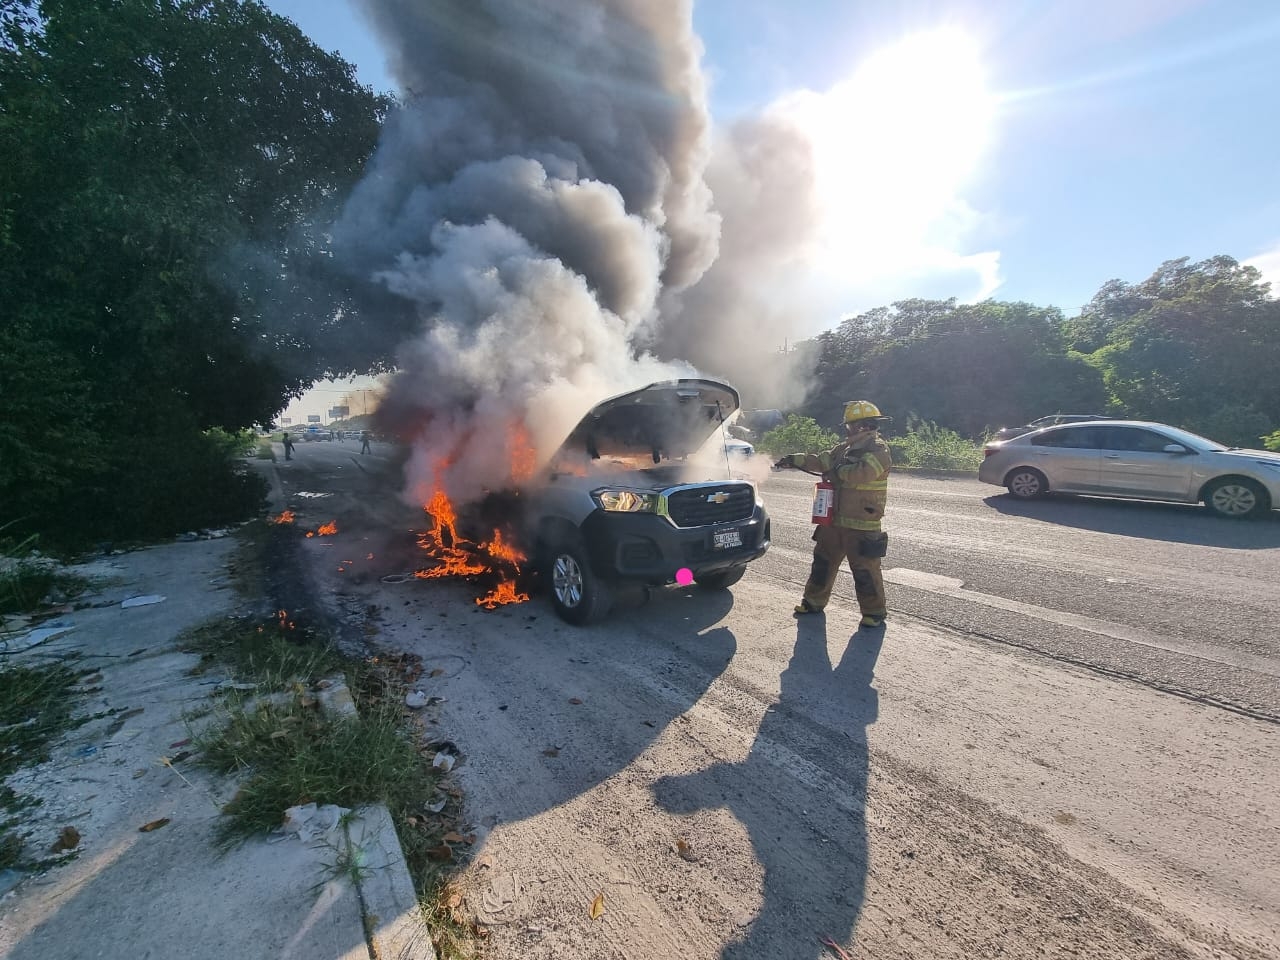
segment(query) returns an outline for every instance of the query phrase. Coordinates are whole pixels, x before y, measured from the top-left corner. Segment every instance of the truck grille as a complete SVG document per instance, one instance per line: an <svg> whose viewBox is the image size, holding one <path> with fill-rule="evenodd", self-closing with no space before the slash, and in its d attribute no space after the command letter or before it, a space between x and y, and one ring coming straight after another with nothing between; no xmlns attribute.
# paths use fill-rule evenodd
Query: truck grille
<svg viewBox="0 0 1280 960"><path fill-rule="evenodd" d="M697 527L749 519L753 513L755 501L755 490L749 483L725 483L673 489L665 494L668 515L675 526L682 528Z"/></svg>

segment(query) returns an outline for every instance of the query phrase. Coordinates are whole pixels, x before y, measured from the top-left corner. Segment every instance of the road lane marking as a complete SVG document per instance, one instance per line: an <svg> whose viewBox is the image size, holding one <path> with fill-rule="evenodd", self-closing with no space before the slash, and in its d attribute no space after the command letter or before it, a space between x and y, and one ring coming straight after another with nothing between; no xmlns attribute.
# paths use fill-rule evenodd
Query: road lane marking
<svg viewBox="0 0 1280 960"><path fill-rule="evenodd" d="M1064 612L966 589L962 580L903 567L883 569L882 576L885 581L1031 617L1126 642L1190 656L1198 659L1236 667L1280 678L1280 665L1270 660L1207 643L1194 643L1156 635L1147 631L1086 616Z"/></svg>

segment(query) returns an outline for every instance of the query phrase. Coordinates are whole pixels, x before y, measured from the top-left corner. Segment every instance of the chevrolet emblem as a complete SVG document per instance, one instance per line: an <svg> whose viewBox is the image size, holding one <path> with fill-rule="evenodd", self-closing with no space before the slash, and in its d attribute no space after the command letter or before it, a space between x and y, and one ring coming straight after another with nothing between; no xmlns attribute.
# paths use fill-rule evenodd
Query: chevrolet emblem
<svg viewBox="0 0 1280 960"><path fill-rule="evenodd" d="M706 497L706 503L722 504L727 501L730 497L728 493L720 491Z"/></svg>

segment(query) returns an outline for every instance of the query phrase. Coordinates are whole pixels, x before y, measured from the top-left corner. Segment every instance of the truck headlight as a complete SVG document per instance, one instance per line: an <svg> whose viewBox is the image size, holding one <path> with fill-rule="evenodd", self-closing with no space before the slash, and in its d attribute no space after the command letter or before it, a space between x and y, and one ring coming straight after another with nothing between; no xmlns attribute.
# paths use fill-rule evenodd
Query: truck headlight
<svg viewBox="0 0 1280 960"><path fill-rule="evenodd" d="M608 512L623 512L634 513L643 512L652 513L656 511L658 499L657 494L645 493L639 493L628 490L616 490L605 489L595 491L592 495L594 499L601 508Z"/></svg>

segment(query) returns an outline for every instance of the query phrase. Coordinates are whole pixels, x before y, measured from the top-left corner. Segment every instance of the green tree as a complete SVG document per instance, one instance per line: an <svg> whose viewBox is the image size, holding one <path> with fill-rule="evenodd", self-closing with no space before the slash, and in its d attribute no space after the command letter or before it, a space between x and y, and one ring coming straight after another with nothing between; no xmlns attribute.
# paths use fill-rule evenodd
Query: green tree
<svg viewBox="0 0 1280 960"><path fill-rule="evenodd" d="M867 397L903 423L911 414L972 437L981 435L988 426L1015 423L1058 410L1100 412L1107 402L1100 375L1081 358L1068 352L1062 337L1063 319L1060 311L1019 302L986 301L972 305L918 299L903 301L846 320L837 331L818 337L820 353L815 376L819 386L804 411L824 422L838 422L844 400Z"/></svg>
<svg viewBox="0 0 1280 960"><path fill-rule="evenodd" d="M1280 308L1280 301L1272 299L1258 271L1221 255L1195 264L1184 258L1163 263L1146 281L1132 285L1110 280L1071 326L1070 336L1080 348L1092 348L1089 358L1102 374L1114 406L1134 417L1177 424L1232 444L1252 445L1280 416Z"/></svg>
<svg viewBox="0 0 1280 960"><path fill-rule="evenodd" d="M295 26L258 3L229 0L0 0L0 150L0 289L6 312L0 332L0 490L6 514L57 527L59 518L106 536L148 535L198 523L219 501L214 476L230 485L235 510L252 491L216 465L221 449L204 431L267 422L289 397L332 368L324 337L346 305L341 286L323 276L326 224L371 152L390 101L357 84L352 66L314 46ZM262 279L314 291L309 298L270 296Z"/></svg>
<svg viewBox="0 0 1280 960"><path fill-rule="evenodd" d="M826 430L811 418L792 414L787 417L785 423L765 433L761 438L758 446L771 456L780 456L790 453L818 453L829 449L839 442L839 437L836 433Z"/></svg>

